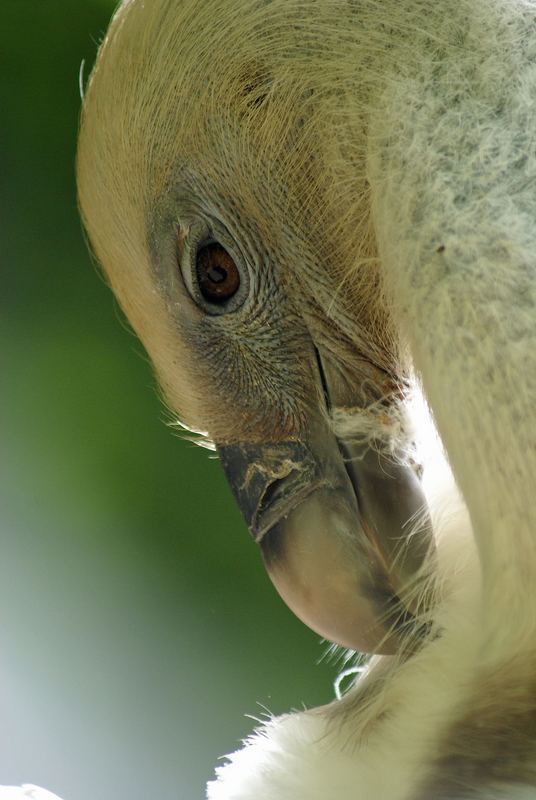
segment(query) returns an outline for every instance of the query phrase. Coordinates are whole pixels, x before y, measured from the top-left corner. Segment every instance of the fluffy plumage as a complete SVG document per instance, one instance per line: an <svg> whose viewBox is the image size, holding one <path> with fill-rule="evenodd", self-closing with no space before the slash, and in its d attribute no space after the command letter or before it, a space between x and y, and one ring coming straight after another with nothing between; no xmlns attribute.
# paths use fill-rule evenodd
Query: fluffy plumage
<svg viewBox="0 0 536 800"><path fill-rule="evenodd" d="M0 800L60 800L57 796L48 791L34 785L29 784L25 784L22 786L0 786Z"/></svg>
<svg viewBox="0 0 536 800"><path fill-rule="evenodd" d="M536 714L535 515L532 486L536 469L535 217L536 213L536 3L532 0L239 0L129 1L120 6L103 45L84 102L78 162L80 205L91 242L127 314L151 356L170 404L188 425L226 443L297 437L320 398L305 356L309 335L322 353L336 396L331 420L406 462L415 456L405 412L413 367L421 380L464 502L447 475L427 483L438 553L424 567L434 594L431 634L418 653L373 658L366 673L340 702L269 722L221 769L208 791L211 800L326 800L333 797L380 797L384 800L523 800L536 797ZM206 219L253 280L253 299L246 314L206 317L190 301L178 271L200 219Z"/></svg>

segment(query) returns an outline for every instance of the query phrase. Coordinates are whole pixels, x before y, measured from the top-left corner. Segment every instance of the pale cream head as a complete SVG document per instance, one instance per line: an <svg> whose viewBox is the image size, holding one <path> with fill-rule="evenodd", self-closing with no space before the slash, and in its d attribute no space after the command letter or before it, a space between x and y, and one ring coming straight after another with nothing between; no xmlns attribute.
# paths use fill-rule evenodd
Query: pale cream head
<svg viewBox="0 0 536 800"><path fill-rule="evenodd" d="M298 614L310 623L312 600L318 631L347 645L369 649L405 617L405 610L393 612L394 595L413 574L426 549L419 544L403 570L399 556L400 529L422 501L410 467L394 467L391 483L398 499L387 522L369 469L381 484L386 462L368 463L361 479L370 487L372 503L356 495L356 474L344 461L362 460L370 439L403 459L407 444L398 421L408 378L381 285L366 173L366 113L371 84L364 69L341 53L357 44L340 36L340 23L331 41L317 35L344 6L339 2L315 6L315 14L304 18L302 4L292 2L131 0L120 7L103 44L84 99L78 156L79 203L92 246L128 317L149 352L170 405L188 427L206 432L215 445L252 533L259 542L272 579ZM287 547L288 532L309 525L314 515L304 513L321 499L325 513L305 559L292 560L296 551ZM365 444L334 438L335 412L367 432ZM213 281L211 293L224 274L234 288L225 302L204 293L203 280ZM394 527L381 545L375 532L386 525ZM337 553L325 574L325 551ZM354 635L358 618L366 619L365 631ZM344 589L333 599L344 572ZM348 105L348 94L361 100Z"/></svg>

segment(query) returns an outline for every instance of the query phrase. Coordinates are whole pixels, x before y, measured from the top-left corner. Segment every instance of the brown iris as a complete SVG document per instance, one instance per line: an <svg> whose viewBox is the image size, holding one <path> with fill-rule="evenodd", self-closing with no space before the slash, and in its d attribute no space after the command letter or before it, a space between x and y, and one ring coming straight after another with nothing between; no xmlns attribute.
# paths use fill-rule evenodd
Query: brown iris
<svg viewBox="0 0 536 800"><path fill-rule="evenodd" d="M201 248L197 253L196 266L198 285L203 298L209 303L222 303L234 296L240 285L240 275L235 263L225 249L218 243L211 243Z"/></svg>

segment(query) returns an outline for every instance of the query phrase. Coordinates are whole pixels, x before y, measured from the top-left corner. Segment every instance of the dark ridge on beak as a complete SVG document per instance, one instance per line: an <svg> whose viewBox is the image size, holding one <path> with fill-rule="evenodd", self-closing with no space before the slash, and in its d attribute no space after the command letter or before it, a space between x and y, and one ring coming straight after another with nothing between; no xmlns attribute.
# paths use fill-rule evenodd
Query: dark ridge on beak
<svg viewBox="0 0 536 800"><path fill-rule="evenodd" d="M266 532L309 494L317 489L324 481L319 474L317 463L305 443L297 441L286 441L281 443L265 444L243 443L224 445L217 445L216 449L235 498L247 525L255 541L260 542Z"/></svg>

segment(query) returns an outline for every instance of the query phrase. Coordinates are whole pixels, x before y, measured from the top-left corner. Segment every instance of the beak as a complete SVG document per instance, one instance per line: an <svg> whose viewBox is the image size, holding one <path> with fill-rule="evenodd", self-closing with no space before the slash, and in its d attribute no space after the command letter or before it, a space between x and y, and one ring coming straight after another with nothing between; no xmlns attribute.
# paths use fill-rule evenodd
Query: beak
<svg viewBox="0 0 536 800"><path fill-rule="evenodd" d="M272 581L287 604L302 621L326 639L356 651L391 655L400 649L402 642L417 641L427 632L425 626L413 616L419 571L433 545L431 525L420 523L418 533L411 533L411 520L426 517L426 500L413 467L400 464L362 444L357 444L335 436L325 415L314 415L302 440L216 445L220 460L236 500L253 537L260 547L264 562ZM329 392L329 385L323 380L323 393Z"/></svg>
<svg viewBox="0 0 536 800"><path fill-rule="evenodd" d="M423 631L411 613L411 603L404 596L404 586L412 583L430 547L430 529L408 538L407 523L416 514L422 512L425 501L418 479L411 467L395 464L373 451L359 452L357 447L338 441L326 426L312 436L310 442L294 441L264 444L231 444L217 447L221 463L252 535L259 544L268 573L283 599L300 619L326 639L358 651L391 654L400 648L402 638L412 634L422 635Z"/></svg>

